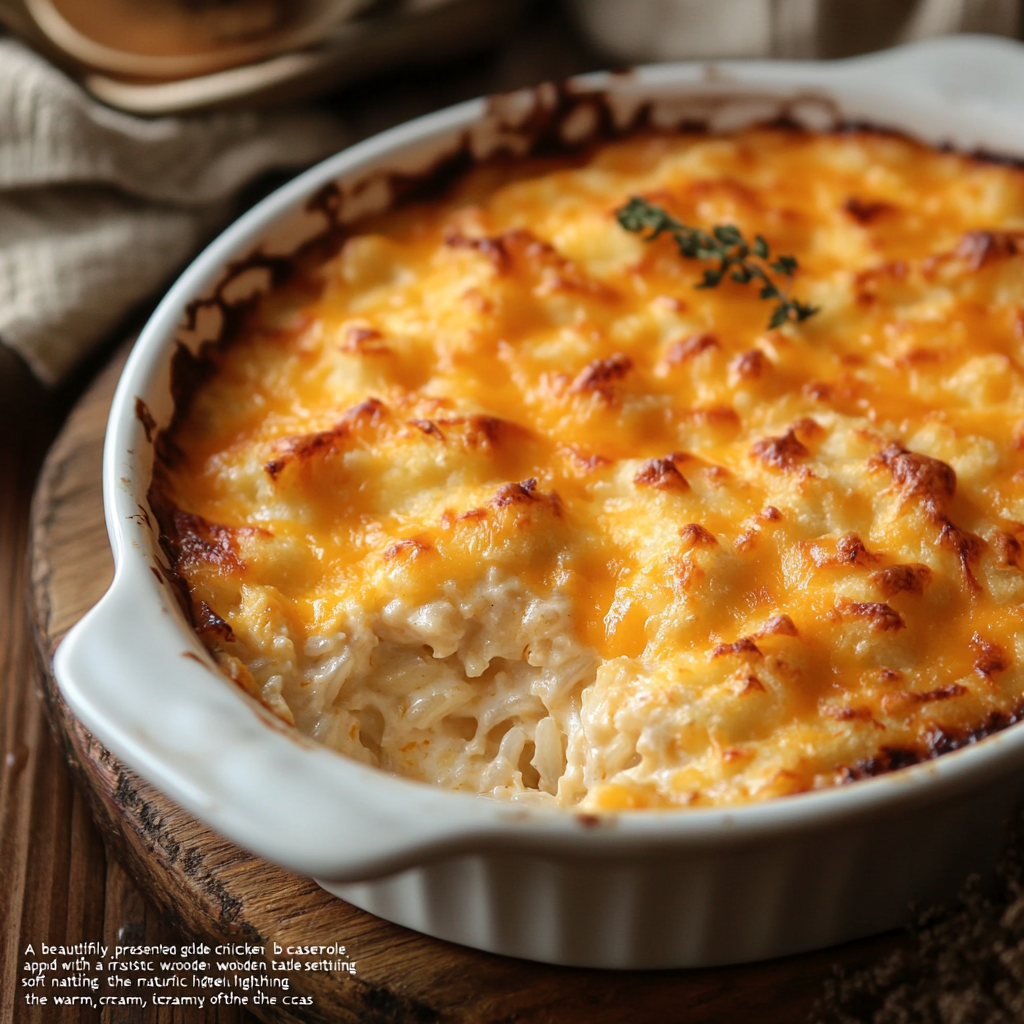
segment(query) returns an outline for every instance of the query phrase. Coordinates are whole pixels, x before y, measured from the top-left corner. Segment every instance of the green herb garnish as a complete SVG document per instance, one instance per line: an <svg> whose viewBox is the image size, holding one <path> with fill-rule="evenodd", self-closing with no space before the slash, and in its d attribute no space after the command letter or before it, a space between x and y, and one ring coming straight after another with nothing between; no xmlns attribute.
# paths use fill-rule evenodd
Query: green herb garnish
<svg viewBox="0 0 1024 1024"><path fill-rule="evenodd" d="M768 325L769 329L777 328L789 321L799 323L818 312L818 307L790 298L788 294L798 264L795 257L784 255L771 258L768 243L759 233L750 244L735 225L720 225L713 228L711 233L685 225L671 217L664 209L639 197L633 197L615 212L619 223L627 232L646 233L645 240L650 242L667 232L674 240L681 256L691 259L718 261L718 267L704 269L703 278L696 288L710 288L718 286L726 274L741 285L756 281L761 283L760 298L777 302ZM786 278L782 289L769 277L769 271Z"/></svg>

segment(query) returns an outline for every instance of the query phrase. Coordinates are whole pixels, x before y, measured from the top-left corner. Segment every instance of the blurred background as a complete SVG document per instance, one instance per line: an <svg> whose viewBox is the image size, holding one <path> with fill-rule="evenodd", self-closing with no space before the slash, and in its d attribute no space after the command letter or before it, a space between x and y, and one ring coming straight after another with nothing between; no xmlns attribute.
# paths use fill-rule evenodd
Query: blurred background
<svg viewBox="0 0 1024 1024"><path fill-rule="evenodd" d="M81 81L86 89L110 106L140 114L163 114L243 104L288 102L330 92L359 79L414 65L443 65L485 50L519 45L519 67L551 75L590 66L697 58L758 57L810 58L846 56L934 35L966 31L1018 35L1021 29L1021 0L111 0L0 0L0 21Z"/></svg>

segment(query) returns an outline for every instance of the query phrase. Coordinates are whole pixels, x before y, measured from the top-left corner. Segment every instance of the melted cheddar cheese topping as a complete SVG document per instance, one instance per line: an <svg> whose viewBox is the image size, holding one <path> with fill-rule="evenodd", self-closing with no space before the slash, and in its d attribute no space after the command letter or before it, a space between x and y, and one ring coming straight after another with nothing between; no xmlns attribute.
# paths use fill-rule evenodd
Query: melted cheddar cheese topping
<svg viewBox="0 0 1024 1024"><path fill-rule="evenodd" d="M595 147L585 158L481 165L440 200L400 208L357 224L335 259L263 301L240 338L214 356L216 367L175 422L153 491L176 569L188 582L196 625L230 676L282 716L341 752L388 770L455 788L600 810L737 803L839 783L932 756L1013 721L1024 700L1024 173L874 132L821 134L766 127L728 136L644 134ZM667 236L649 243L619 227L614 210L638 194L697 228L730 223L800 261L792 293L821 310L805 322L767 330L772 305L738 282L699 291L702 263L681 258Z"/></svg>

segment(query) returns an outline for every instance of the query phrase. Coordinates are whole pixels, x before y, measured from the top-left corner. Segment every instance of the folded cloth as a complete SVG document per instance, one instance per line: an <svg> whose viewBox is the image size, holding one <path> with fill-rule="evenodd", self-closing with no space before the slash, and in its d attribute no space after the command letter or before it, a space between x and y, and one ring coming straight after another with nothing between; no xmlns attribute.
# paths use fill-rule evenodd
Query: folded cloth
<svg viewBox="0 0 1024 1024"><path fill-rule="evenodd" d="M346 139L340 121L324 113L306 111L240 112L147 120L115 112L90 99L76 84L17 41L0 37L0 341L16 350L42 382L54 384L136 304L156 289L230 213L232 197L242 185L266 170L304 166L340 148Z"/></svg>

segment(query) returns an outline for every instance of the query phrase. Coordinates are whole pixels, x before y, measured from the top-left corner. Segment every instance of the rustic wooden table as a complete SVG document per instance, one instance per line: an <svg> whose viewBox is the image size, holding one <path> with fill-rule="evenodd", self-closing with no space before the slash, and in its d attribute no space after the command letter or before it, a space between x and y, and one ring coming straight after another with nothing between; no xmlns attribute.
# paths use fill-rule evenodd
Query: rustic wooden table
<svg viewBox="0 0 1024 1024"><path fill-rule="evenodd" d="M10 353L0 347L0 544L0 842L0 1021L34 1020L66 1024L98 1020L96 1011L49 1008L44 1015L27 1013L18 990L22 951L29 942L69 943L102 936L106 942L121 934L164 940L168 934L115 859L108 855L81 793L76 790L50 732L34 687L33 646L27 616L27 551L29 507L38 470L48 445L77 394L75 385L57 394L48 394ZM256 1019L227 1007L219 1016L205 1018L220 1024L249 1024Z"/></svg>

